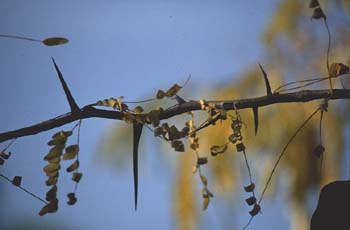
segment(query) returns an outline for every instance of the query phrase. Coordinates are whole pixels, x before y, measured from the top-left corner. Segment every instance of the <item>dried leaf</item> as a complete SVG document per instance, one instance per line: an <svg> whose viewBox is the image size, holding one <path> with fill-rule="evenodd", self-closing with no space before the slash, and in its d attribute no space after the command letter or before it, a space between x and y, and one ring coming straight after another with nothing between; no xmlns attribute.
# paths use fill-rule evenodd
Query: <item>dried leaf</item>
<svg viewBox="0 0 350 230"><path fill-rule="evenodd" d="M319 19L323 18L326 19L326 16L323 11L320 7L316 7L318 8L315 8L313 12L312 19Z"/></svg>
<svg viewBox="0 0 350 230"><path fill-rule="evenodd" d="M208 182L206 177L204 175L200 175L200 178L204 186L207 186Z"/></svg>
<svg viewBox="0 0 350 230"><path fill-rule="evenodd" d="M61 159L60 157L54 157L56 158L52 158L47 161L50 163L59 164Z"/></svg>
<svg viewBox="0 0 350 230"><path fill-rule="evenodd" d="M76 182L76 183L80 183L78 182L80 181L82 177L82 173L75 172L74 174L73 172L72 180Z"/></svg>
<svg viewBox="0 0 350 230"><path fill-rule="evenodd" d="M174 150L178 152L184 152L185 151L183 143L181 143L181 144L175 147Z"/></svg>
<svg viewBox="0 0 350 230"><path fill-rule="evenodd" d="M196 173L198 169L198 165L194 165L196 166L193 166L192 173L195 174Z"/></svg>
<svg viewBox="0 0 350 230"><path fill-rule="evenodd" d="M162 90L158 90L157 94L156 95L156 99L163 99L165 96L165 92Z"/></svg>
<svg viewBox="0 0 350 230"><path fill-rule="evenodd" d="M208 161L207 157L199 157L197 160L197 164L199 165L203 165L207 163L208 163Z"/></svg>
<svg viewBox="0 0 350 230"><path fill-rule="evenodd" d="M258 214L261 209L261 208L259 204L255 204L252 210L249 212L251 216L254 216Z"/></svg>
<svg viewBox="0 0 350 230"><path fill-rule="evenodd" d="M50 163L44 167L43 170L46 174L50 173L54 173L58 171L60 169L60 165L56 163Z"/></svg>
<svg viewBox="0 0 350 230"><path fill-rule="evenodd" d="M250 197L245 200L248 205L251 206L257 203L255 202L257 201L255 197L253 196L251 197Z"/></svg>
<svg viewBox="0 0 350 230"><path fill-rule="evenodd" d="M72 172L77 169L78 169L79 165L79 161L77 160L76 160L65 170L68 172Z"/></svg>
<svg viewBox="0 0 350 230"><path fill-rule="evenodd" d="M50 201L50 203L46 205L40 210L39 215L42 216L48 213L53 213L57 211L58 209L58 199L57 199Z"/></svg>
<svg viewBox="0 0 350 230"><path fill-rule="evenodd" d="M62 45L67 43L70 41L66 38L62 37L50 37L52 38L47 38L42 41L42 43L48 46L53 46Z"/></svg>
<svg viewBox="0 0 350 230"><path fill-rule="evenodd" d="M203 203L202 210L206 210L209 204L210 198L209 197L205 197L204 199L203 197Z"/></svg>
<svg viewBox="0 0 350 230"><path fill-rule="evenodd" d="M12 184L16 186L20 186L21 184L22 177L20 176L15 176L12 181Z"/></svg>
<svg viewBox="0 0 350 230"><path fill-rule="evenodd" d="M0 158L0 165L3 165L5 161L3 158Z"/></svg>
<svg viewBox="0 0 350 230"><path fill-rule="evenodd" d="M313 155L319 158L322 156L325 150L325 148L320 144L316 146L312 152Z"/></svg>
<svg viewBox="0 0 350 230"><path fill-rule="evenodd" d="M62 156L63 160L69 160L74 159L77 155L79 151L79 145L75 144L76 145L71 145L66 148L66 153Z"/></svg>
<svg viewBox="0 0 350 230"><path fill-rule="evenodd" d="M54 134L52 137L53 140L65 140L70 136L72 135L72 131L61 131L59 132Z"/></svg>
<svg viewBox="0 0 350 230"><path fill-rule="evenodd" d="M320 6L318 0L311 0L309 6L309 8L313 8L318 7Z"/></svg>
<svg viewBox="0 0 350 230"><path fill-rule="evenodd" d="M238 139L236 135L235 134L231 134L228 139L229 139L230 142L234 144L236 143Z"/></svg>
<svg viewBox="0 0 350 230"><path fill-rule="evenodd" d="M56 185L58 181L58 177L49 177L47 181L46 179L46 186L49 186Z"/></svg>
<svg viewBox="0 0 350 230"><path fill-rule="evenodd" d="M59 146L54 146L54 147L50 149L49 153L44 157L44 160L50 160L54 158L60 157L62 154L62 152L65 146L63 145L57 145Z"/></svg>
<svg viewBox="0 0 350 230"><path fill-rule="evenodd" d="M164 134L163 129L162 127L158 127L154 129L154 136L160 136Z"/></svg>
<svg viewBox="0 0 350 230"><path fill-rule="evenodd" d="M67 196L69 200L67 202L68 205L74 205L77 201L77 197L76 199L75 193L68 193Z"/></svg>
<svg viewBox="0 0 350 230"><path fill-rule="evenodd" d="M220 146L216 145L212 146L210 150L211 151L211 155L213 156L217 156L216 155L224 153L227 149L227 144L225 144Z"/></svg>
<svg viewBox="0 0 350 230"><path fill-rule="evenodd" d="M249 184L249 185L244 187L244 190L247 192L253 192L255 188L255 184L253 183Z"/></svg>
<svg viewBox="0 0 350 230"><path fill-rule="evenodd" d="M177 84L174 84L165 94L166 98L167 96L168 98L173 96L177 94L182 87Z"/></svg>
<svg viewBox="0 0 350 230"><path fill-rule="evenodd" d="M49 201L55 200L57 197L57 187L55 184L46 194L46 200Z"/></svg>
<svg viewBox="0 0 350 230"><path fill-rule="evenodd" d="M238 143L236 146L237 152L241 152L245 150L245 147L243 143L241 142L242 143Z"/></svg>
<svg viewBox="0 0 350 230"><path fill-rule="evenodd" d="M10 155L11 157L11 152L5 153L7 152L3 151L0 153L0 157L6 160L9 159Z"/></svg>
<svg viewBox="0 0 350 230"><path fill-rule="evenodd" d="M349 72L349 67L341 63L332 63L330 67L330 75L334 77L344 74L350 73Z"/></svg>
<svg viewBox="0 0 350 230"><path fill-rule="evenodd" d="M140 106L138 106L134 108L133 111L133 112L137 114L142 114L140 113L144 112L144 109Z"/></svg>

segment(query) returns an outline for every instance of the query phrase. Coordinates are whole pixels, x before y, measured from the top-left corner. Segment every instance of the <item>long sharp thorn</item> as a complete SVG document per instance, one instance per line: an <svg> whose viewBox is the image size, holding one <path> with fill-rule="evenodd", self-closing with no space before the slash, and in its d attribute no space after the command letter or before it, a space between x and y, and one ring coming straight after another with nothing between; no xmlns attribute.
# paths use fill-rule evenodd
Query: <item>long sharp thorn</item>
<svg viewBox="0 0 350 230"><path fill-rule="evenodd" d="M52 60L53 62L57 73L60 81L64 90L66 96L72 113L76 112L80 110L73 97L64 79L62 74L57 65L53 57L52 56Z"/></svg>
<svg viewBox="0 0 350 230"><path fill-rule="evenodd" d="M255 136L257 135L258 129L259 120L258 115L258 108L259 107L255 106L251 108L253 109L254 122L255 132Z"/></svg>
<svg viewBox="0 0 350 230"><path fill-rule="evenodd" d="M138 148L141 135L143 126L142 124L134 122L133 125L133 168L134 186L134 194L135 210L137 210L137 206L138 188Z"/></svg>
<svg viewBox="0 0 350 230"><path fill-rule="evenodd" d="M259 63L259 66L263 74L263 75L265 82L267 93L267 95L272 95L271 87L266 73L261 65Z"/></svg>

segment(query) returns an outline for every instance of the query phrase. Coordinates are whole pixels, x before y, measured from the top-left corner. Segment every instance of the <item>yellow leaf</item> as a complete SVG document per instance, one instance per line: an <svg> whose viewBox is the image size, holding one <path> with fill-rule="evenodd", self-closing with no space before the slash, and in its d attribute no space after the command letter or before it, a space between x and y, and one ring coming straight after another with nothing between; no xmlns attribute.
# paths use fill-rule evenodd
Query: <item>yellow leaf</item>
<svg viewBox="0 0 350 230"><path fill-rule="evenodd" d="M42 41L43 43L44 44L48 46L53 46L62 45L68 43L69 40L67 38L59 37L50 37L52 38L47 38Z"/></svg>
<svg viewBox="0 0 350 230"><path fill-rule="evenodd" d="M60 165L56 163L48 163L50 164L46 165L43 169L45 173L52 173L56 172L60 169Z"/></svg>
<svg viewBox="0 0 350 230"><path fill-rule="evenodd" d="M67 172L71 172L75 170L79 167L79 161L77 160L73 162L66 170Z"/></svg>
<svg viewBox="0 0 350 230"><path fill-rule="evenodd" d="M202 210L206 210L209 204L209 200L210 201L209 197L205 197L204 199L203 197L203 205Z"/></svg>
<svg viewBox="0 0 350 230"><path fill-rule="evenodd" d="M133 111L133 112L137 114L141 114L144 110L141 106L138 106L134 108Z"/></svg>
<svg viewBox="0 0 350 230"><path fill-rule="evenodd" d="M52 148L51 149L48 154L44 157L45 158L43 159L48 161L53 159L54 158L60 157L62 154L62 150L63 152L64 145L58 145L60 146L56 146Z"/></svg>
<svg viewBox="0 0 350 230"><path fill-rule="evenodd" d="M206 177L204 175L200 175L200 178L202 182L204 185L205 186L207 186L208 182Z"/></svg>
<svg viewBox="0 0 350 230"><path fill-rule="evenodd" d="M79 151L79 145L75 144L77 145L72 145L66 148L66 152L63 156L63 160L70 160L75 158Z"/></svg>

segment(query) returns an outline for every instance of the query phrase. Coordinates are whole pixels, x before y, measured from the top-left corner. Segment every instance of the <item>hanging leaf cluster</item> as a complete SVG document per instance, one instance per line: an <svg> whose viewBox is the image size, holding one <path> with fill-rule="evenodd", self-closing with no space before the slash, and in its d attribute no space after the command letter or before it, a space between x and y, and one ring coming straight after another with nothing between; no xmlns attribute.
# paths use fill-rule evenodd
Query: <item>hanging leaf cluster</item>
<svg viewBox="0 0 350 230"><path fill-rule="evenodd" d="M73 131L61 131L54 134L51 139L47 144L52 147L49 152L45 155L44 160L49 163L43 168L43 170L48 178L46 181L46 185L50 188L46 195L46 200L48 203L43 207L39 213L40 217L48 213L52 213L58 211L58 206L57 191L58 189L57 184L59 176L59 172L61 168L61 160L75 160L66 170L68 173L73 172L72 180L78 183L83 175L77 172L79 166L79 162L77 158L79 151L79 145L77 144L71 145L66 148L67 139L72 135ZM74 193L70 193L67 195L69 200L67 203L72 206L77 200Z"/></svg>
<svg viewBox="0 0 350 230"><path fill-rule="evenodd" d="M118 110L122 112L128 110L128 106L126 104L122 102L124 98L125 97L121 96L117 98L118 99L111 97L112 98L97 101L96 104L98 106L103 106L110 107L114 109Z"/></svg>

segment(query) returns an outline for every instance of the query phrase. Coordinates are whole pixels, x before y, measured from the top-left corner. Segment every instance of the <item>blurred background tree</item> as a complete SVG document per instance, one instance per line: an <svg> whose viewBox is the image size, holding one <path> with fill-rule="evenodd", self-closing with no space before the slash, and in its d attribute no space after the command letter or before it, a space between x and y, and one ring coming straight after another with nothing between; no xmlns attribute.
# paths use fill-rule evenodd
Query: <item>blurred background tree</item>
<svg viewBox="0 0 350 230"><path fill-rule="evenodd" d="M273 178L272 184L267 191L268 195L266 199L273 200L277 193L281 193L281 186L288 186L282 191L288 191L282 209L290 209L290 229L296 230L309 229L309 221L315 206L310 206L310 199L317 199L320 187L334 180L340 179L344 166L343 162L349 150L347 143L349 136L349 121L347 120L349 112L349 103L345 101L331 101L329 112L325 114L323 128L323 141L326 149L322 165L320 160L311 154L313 149L319 142L319 117L315 118L310 122L290 145ZM261 36L263 42L265 46L265 56L261 61L269 77L273 89L287 82L327 76L326 59L326 52L328 39L326 29L321 21L311 20L312 10L307 7L304 0L280 0L275 6L274 14ZM254 136L254 129L253 118L251 110L245 110L241 112L242 117L247 126L244 135L249 154L249 159L253 166L253 176L258 185L257 193L260 194L279 152L301 123L319 106L320 101L308 103L275 105L260 109L260 124L258 136ZM209 182L215 195L220 198L213 200L218 203L218 199L244 199L240 190L248 183L248 179L242 156L232 148L224 154L215 158L211 157L209 150L211 146L225 143L232 130L228 121L206 129L200 133L200 154L210 158L207 171L210 176ZM201 229L200 206L201 198L199 188L200 184L196 182L197 178L192 172L196 159L193 151L187 150L185 154L177 155L175 174L177 178L173 191L174 201L174 211L179 229ZM320 1L329 22L332 36L332 44L330 56L330 62L340 62L347 63L350 59L350 16L350 1L346 0L338 1ZM260 96L265 93L265 87L257 63L251 63L250 67L242 71L239 77L235 76L233 80L211 89L209 98L217 100L248 98ZM131 144L131 137L124 136L124 127L117 127L108 141L106 153L112 153L116 147L126 143ZM222 214L225 210L225 205L214 205L215 212ZM328 81L308 87L314 89L328 87ZM118 155L118 163L122 162L124 155ZM164 145L164 154L168 154L169 149ZM341 87L340 82L336 82L336 87ZM193 99L193 94L187 96ZM124 138L130 138L127 143ZM264 203L262 209L264 213Z"/></svg>

